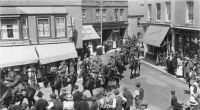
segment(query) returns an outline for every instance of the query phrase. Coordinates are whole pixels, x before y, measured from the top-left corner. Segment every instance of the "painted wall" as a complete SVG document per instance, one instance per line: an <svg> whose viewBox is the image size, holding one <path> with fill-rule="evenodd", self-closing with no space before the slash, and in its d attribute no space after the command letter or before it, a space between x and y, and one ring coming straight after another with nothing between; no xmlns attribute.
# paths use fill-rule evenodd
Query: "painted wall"
<svg viewBox="0 0 200 110"><path fill-rule="evenodd" d="M120 12L120 9L124 9L124 15L122 20L119 21L127 21L128 19L127 20L128 10L128 1L126 0L105 0L103 3L103 9L106 9L106 21L103 22L114 22L114 9L118 9L118 16ZM96 23L101 21L99 20L98 22L96 19L96 9L100 9L100 6L98 2L96 2L101 0L83 0L83 4L82 8L85 9L86 9L86 18L84 23Z"/></svg>
<svg viewBox="0 0 200 110"><path fill-rule="evenodd" d="M49 14L50 18L51 34L51 38L47 39L40 39L38 38L37 33L37 21L36 17L39 15L33 15L29 14L27 15L28 17L29 35L30 41L0 41L0 45L5 45L6 43L10 45L26 45L31 43L33 44L37 44L39 39L40 42L41 43L54 43L69 42L74 41L75 45L76 43L76 48L82 48L82 10L82 5L81 7L82 1L80 0L39 0L0 0L0 6L5 7L18 7L22 6L31 7L38 6L42 8L49 7L62 7L66 8L66 11L67 13L61 15L67 15L71 16L75 18L75 33L72 39L66 38L54 39L55 37L55 21L53 16L57 13L55 13ZM25 42L24 44L22 43Z"/></svg>

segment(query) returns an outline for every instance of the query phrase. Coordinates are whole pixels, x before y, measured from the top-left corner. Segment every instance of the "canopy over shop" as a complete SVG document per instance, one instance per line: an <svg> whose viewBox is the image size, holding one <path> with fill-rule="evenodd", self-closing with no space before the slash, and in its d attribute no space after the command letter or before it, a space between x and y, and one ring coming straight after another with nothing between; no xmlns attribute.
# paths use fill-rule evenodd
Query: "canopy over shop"
<svg viewBox="0 0 200 110"><path fill-rule="evenodd" d="M28 64L37 63L38 61L39 60L35 50L35 47L33 46L16 46L14 47L0 47L0 53L1 51L0 58L0 68L12 66L23 65Z"/></svg>
<svg viewBox="0 0 200 110"><path fill-rule="evenodd" d="M60 44L50 44L46 45L26 46L5 47L0 47L0 52L3 54L0 54L0 68L8 67L13 66L24 65L36 63L45 64L58 61L64 60L77 57L77 54L74 43L64 43Z"/></svg>
<svg viewBox="0 0 200 110"><path fill-rule="evenodd" d="M142 42L144 42L146 44L152 45L157 47L161 47L161 43L162 43L165 37L166 36L169 29L169 27L167 26L158 26L150 25L147 29L147 31L145 33L143 39L142 37Z"/></svg>
<svg viewBox="0 0 200 110"><path fill-rule="evenodd" d="M59 44L55 44L41 45L37 45L36 48L39 58L40 65L41 64L45 64L54 62L68 59L72 58L76 58L77 56L77 54L74 43L63 43Z"/></svg>

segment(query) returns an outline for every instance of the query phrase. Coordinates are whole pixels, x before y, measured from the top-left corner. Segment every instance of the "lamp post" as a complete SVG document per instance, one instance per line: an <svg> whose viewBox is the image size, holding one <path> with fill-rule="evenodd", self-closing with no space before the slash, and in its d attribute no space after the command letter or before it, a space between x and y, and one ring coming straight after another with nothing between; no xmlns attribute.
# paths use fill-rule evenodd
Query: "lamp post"
<svg viewBox="0 0 200 110"><path fill-rule="evenodd" d="M103 8L102 10L103 4L103 0L97 2L100 6L100 20L101 18L100 23L100 29L101 43L102 46L102 35L103 37L102 32L103 34L102 30L103 24L102 26L103 21L103 17L102 12Z"/></svg>

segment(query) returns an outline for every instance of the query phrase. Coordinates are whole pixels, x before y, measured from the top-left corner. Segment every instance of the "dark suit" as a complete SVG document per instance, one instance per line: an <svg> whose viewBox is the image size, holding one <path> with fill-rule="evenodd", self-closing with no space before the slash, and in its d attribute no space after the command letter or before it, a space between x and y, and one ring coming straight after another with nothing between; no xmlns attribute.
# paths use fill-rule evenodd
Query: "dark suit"
<svg viewBox="0 0 200 110"><path fill-rule="evenodd" d="M127 100L125 104L123 106L125 110L130 110L130 106L134 105L133 104L133 97L130 91L126 90L127 91L124 91L123 95Z"/></svg>
<svg viewBox="0 0 200 110"><path fill-rule="evenodd" d="M49 105L47 101L43 99L38 99L40 100L36 101L35 106L35 110L48 110L45 108Z"/></svg>
<svg viewBox="0 0 200 110"><path fill-rule="evenodd" d="M73 96L74 104L74 108L75 110L79 110L80 103L83 95L83 93L79 91L75 91L77 92L74 92Z"/></svg>
<svg viewBox="0 0 200 110"><path fill-rule="evenodd" d="M181 105L179 104L176 96L172 96L171 103L172 108L173 106L173 110L181 110Z"/></svg>
<svg viewBox="0 0 200 110"><path fill-rule="evenodd" d="M79 102L81 103L80 104L78 108L79 109L74 109L77 110L89 110L89 105L87 101L83 100Z"/></svg>
<svg viewBox="0 0 200 110"><path fill-rule="evenodd" d="M59 96L59 98L63 103L65 96L68 94L64 93L63 94Z"/></svg>

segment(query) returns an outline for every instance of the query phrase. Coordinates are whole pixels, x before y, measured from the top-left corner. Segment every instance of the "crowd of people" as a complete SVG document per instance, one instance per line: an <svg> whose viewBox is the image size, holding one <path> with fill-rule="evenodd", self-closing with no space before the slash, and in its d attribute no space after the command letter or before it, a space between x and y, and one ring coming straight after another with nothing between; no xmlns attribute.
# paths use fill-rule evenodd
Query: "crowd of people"
<svg viewBox="0 0 200 110"><path fill-rule="evenodd" d="M42 91L38 91L37 95L38 99L35 103L33 107L30 109L35 110L131 110L131 105L132 107L134 100L136 109L140 110L140 105L142 104L144 96L144 91L139 82L135 84L137 88L132 96L132 92L126 87L123 87L121 93L119 89L115 89L111 91L102 91L98 94L95 95L91 97L89 97L81 91L80 92L79 86L76 85L72 93L68 92L66 88L62 88L62 94L59 96L53 93L49 95L50 99L51 100L45 100L47 99L43 98L44 93ZM29 110L27 105L24 103L21 105L11 105L9 109L12 110ZM146 106L148 105L143 105Z"/></svg>

